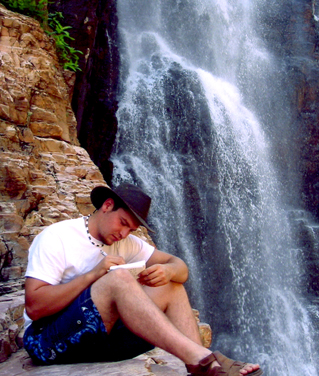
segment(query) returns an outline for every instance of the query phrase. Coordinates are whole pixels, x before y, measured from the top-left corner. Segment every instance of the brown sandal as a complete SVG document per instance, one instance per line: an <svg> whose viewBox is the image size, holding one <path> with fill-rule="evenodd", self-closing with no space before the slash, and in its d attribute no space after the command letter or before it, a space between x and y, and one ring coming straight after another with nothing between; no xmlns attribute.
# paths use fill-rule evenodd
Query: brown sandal
<svg viewBox="0 0 319 376"><path fill-rule="evenodd" d="M212 362L217 361L217 359L213 352L211 354L204 358L196 365L186 365L187 371L190 373L187 375L196 376L227 376L227 373L221 368L223 367L216 367L210 368Z"/></svg>
<svg viewBox="0 0 319 376"><path fill-rule="evenodd" d="M201 360L198 365L186 365L187 370L191 376L243 376L239 371L244 367L247 363L232 360L223 355L218 351L216 351L208 356ZM245 376L261 376L264 372L260 369L257 370L246 375ZM220 367L216 367L210 368L211 364L216 360L220 365Z"/></svg>
<svg viewBox="0 0 319 376"><path fill-rule="evenodd" d="M241 376L243 375L239 372L247 363L231 360L233 359L228 358L222 354L218 351L214 352L214 354L217 361L220 365L222 369L226 371L228 376ZM253 372L247 374L244 376L261 376L263 373L262 369L259 368L259 369Z"/></svg>

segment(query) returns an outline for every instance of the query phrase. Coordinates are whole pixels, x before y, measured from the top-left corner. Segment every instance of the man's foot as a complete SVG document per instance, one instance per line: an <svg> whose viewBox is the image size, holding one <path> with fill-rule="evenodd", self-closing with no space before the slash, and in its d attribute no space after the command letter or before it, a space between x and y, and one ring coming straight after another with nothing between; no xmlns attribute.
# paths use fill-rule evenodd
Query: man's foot
<svg viewBox="0 0 319 376"><path fill-rule="evenodd" d="M187 371L189 372L188 375L195 376L223 376L227 376L227 373L223 371L214 354L212 352L211 354L204 358L196 365L192 365L186 364Z"/></svg>
<svg viewBox="0 0 319 376"><path fill-rule="evenodd" d="M237 361L234 361L226 357L217 351L204 358L196 365L186 365L189 375L194 376L247 376L245 375L254 376L259 376L263 374L263 372L258 364L245 363Z"/></svg>
<svg viewBox="0 0 319 376"><path fill-rule="evenodd" d="M262 375L262 374L262 370L260 368L259 364L256 364L246 363L244 367L238 371L243 375L248 375L258 370L260 370L261 372L257 375Z"/></svg>

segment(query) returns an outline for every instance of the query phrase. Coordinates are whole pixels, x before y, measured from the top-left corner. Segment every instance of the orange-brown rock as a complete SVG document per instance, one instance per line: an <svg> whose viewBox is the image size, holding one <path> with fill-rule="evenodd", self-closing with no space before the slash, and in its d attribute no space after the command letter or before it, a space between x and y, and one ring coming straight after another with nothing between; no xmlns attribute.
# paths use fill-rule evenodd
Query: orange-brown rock
<svg viewBox="0 0 319 376"><path fill-rule="evenodd" d="M34 19L9 11L0 4L0 149L0 268L1 294L19 288L18 281L22 280L26 265L29 245L33 239L44 227L61 220L80 216L92 212L89 196L91 189L98 184L105 184L101 173L91 160L85 150L80 147L76 135L76 122L70 104L74 74L64 72L58 63L54 43Z"/></svg>
<svg viewBox="0 0 319 376"><path fill-rule="evenodd" d="M44 33L38 22L30 18L8 11L1 4L0 9L0 62L1 66L0 79L0 118L21 127L31 127L32 132L41 137L54 138L77 144L76 131L76 122L70 106L69 87L65 82L63 72L56 57L54 41L48 35Z"/></svg>
<svg viewBox="0 0 319 376"><path fill-rule="evenodd" d="M5 298L0 305L0 362L6 360L8 356L22 345L20 331L22 327L23 295L18 295L18 302L12 297L12 293L22 293L29 246L35 236L47 226L60 220L72 218L91 213L93 209L89 197L91 189L98 184L105 184L103 177L84 149L80 147L76 135L76 122L70 104L74 74L63 71L58 62L53 41L44 32L36 20L8 11L0 3L0 152L0 294Z"/></svg>

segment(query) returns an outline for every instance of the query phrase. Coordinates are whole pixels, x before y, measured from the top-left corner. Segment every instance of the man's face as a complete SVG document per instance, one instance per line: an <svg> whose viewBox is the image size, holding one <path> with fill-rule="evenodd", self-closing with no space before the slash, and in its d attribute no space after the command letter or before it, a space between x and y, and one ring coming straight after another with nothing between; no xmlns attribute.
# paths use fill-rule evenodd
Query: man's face
<svg viewBox="0 0 319 376"><path fill-rule="evenodd" d="M114 204L113 200L107 200L102 207L102 211L98 225L98 237L97 239L108 245L112 245L113 243L121 240L127 237L130 233L138 228L139 224L137 220L130 212L125 210L121 208L115 211L113 211Z"/></svg>

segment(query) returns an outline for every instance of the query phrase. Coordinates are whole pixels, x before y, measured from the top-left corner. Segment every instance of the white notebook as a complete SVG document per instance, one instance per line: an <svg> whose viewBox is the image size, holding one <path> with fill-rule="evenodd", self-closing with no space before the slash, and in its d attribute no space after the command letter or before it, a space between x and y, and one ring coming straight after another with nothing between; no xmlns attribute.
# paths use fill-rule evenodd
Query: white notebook
<svg viewBox="0 0 319 376"><path fill-rule="evenodd" d="M139 273L141 273L146 268L146 264L145 260L141 261L137 261L139 262L125 264L113 266L110 267L110 271L121 268L124 269L128 269L135 278L138 278Z"/></svg>

